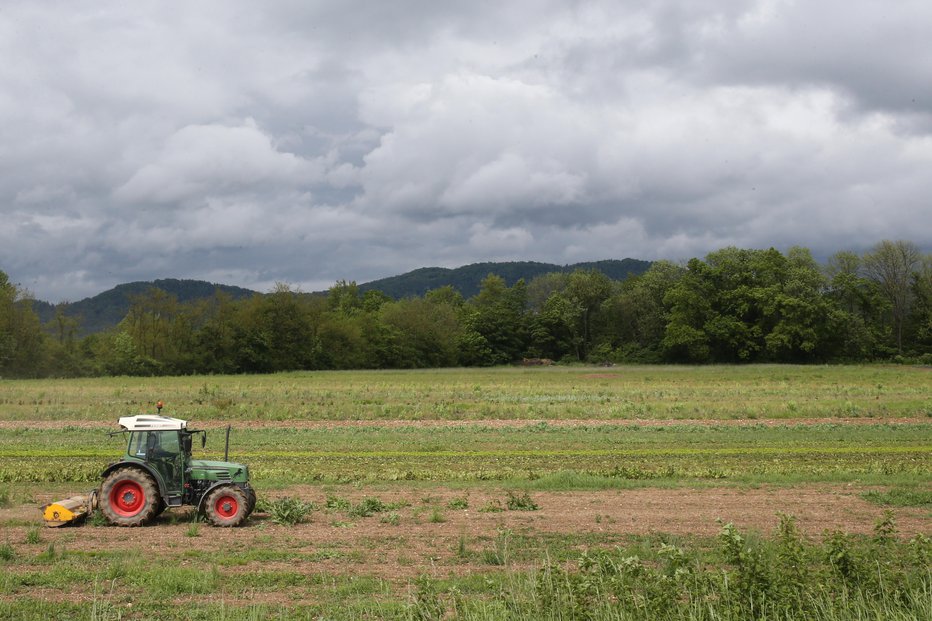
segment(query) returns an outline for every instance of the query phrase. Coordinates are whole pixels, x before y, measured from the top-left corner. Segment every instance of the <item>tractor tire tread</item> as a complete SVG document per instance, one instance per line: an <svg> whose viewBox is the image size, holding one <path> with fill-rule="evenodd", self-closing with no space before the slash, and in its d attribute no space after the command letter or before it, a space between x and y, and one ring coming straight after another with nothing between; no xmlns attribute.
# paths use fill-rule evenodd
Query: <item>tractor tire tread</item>
<svg viewBox="0 0 932 621"><path fill-rule="evenodd" d="M243 524L249 514L249 500L247 494L241 489L234 485L225 485L211 490L207 495L204 502L203 509L208 521L214 526L223 527L234 527ZM219 501L225 497L231 499L231 507L234 513L228 516L222 515L217 506Z"/></svg>
<svg viewBox="0 0 932 621"><path fill-rule="evenodd" d="M159 506L162 502L156 483L151 476L138 468L125 467L114 470L106 477L100 487L99 506L101 511L111 524L123 527L130 527L141 526L157 515ZM114 487L121 481L132 481L139 485L144 497L142 508L132 516L126 516L120 515L113 510L111 496Z"/></svg>

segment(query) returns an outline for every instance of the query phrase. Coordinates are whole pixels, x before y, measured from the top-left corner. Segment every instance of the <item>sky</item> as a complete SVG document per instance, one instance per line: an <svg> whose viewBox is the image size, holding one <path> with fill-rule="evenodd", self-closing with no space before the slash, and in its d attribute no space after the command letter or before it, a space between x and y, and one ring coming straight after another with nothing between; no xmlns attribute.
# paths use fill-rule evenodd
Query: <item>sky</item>
<svg viewBox="0 0 932 621"><path fill-rule="evenodd" d="M454 267L484 261L531 260L558 263L627 258L683 260L732 245L747 248L806 246L820 259L840 250L862 251L883 239L908 239L928 253L932 245L932 7L928 0L704 0L314 1L35 0L0 5L0 269L40 300L79 300L128 281L186 277L268 291L280 282L305 291L324 290L341 279L365 282L428 266Z"/></svg>

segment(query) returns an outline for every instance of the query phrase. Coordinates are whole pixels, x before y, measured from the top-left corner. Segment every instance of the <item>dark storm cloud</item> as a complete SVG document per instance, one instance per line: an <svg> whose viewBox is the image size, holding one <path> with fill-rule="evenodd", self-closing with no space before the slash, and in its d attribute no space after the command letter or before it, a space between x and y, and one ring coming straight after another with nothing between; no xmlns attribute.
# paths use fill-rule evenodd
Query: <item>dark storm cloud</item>
<svg viewBox="0 0 932 621"><path fill-rule="evenodd" d="M932 160L932 47L925 32L932 15L927 3L815 1L495 2L445 3L410 0L399 2L32 2L0 10L0 268L44 299L75 299L127 280L167 277L200 278L268 290L278 280L318 290L342 278L364 281L422 266L519 259L565 262L613 257L684 258L725 246L808 245L819 255L897 237L932 246L928 201Z"/></svg>

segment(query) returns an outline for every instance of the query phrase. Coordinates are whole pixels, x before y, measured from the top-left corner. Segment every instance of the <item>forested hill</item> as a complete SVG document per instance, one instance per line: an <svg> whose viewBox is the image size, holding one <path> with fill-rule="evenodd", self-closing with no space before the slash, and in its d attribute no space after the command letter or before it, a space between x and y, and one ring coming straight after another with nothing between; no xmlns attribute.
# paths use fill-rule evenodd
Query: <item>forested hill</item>
<svg viewBox="0 0 932 621"><path fill-rule="evenodd" d="M216 284L198 280L161 279L153 281L141 281L122 284L95 296L68 304L65 308L65 314L70 317L81 317L80 333L85 334L100 332L118 324L126 315L130 307L132 298L145 293L152 288L156 288L176 297L179 302L185 302L212 297L218 290L230 295L234 299L240 299L255 295L255 291L235 286ZM35 301L33 306L41 321L46 323L55 318L55 305L41 301Z"/></svg>
<svg viewBox="0 0 932 621"><path fill-rule="evenodd" d="M613 280L623 280L631 275L640 275L649 269L651 262L627 258L622 260L607 260L560 266L560 265L536 262L489 262L473 264L453 269L436 267L421 268L404 274L368 282L359 286L360 291L378 290L395 299L423 296L427 291L449 285L460 292L466 299L479 293L481 281L490 274L495 274L503 278L509 287L522 278L527 282L543 274L557 272L569 273L578 269L599 271Z"/></svg>
<svg viewBox="0 0 932 621"><path fill-rule="evenodd" d="M577 269L594 269L613 279L623 280L629 276L643 273L651 266L650 262L632 259L607 260L563 266L536 262L495 262L479 263L452 269L432 267L418 269L404 274L359 285L360 292L376 289L395 299L420 296L432 289L451 285L467 298L478 293L482 279L492 273L502 277L509 286L523 278L528 281L542 274L554 272L571 272ZM68 304L64 313L70 317L80 317L80 333L84 335L100 332L118 324L127 314L133 297L145 293L151 288L160 289L184 302L211 297L218 290L230 295L234 300L256 295L255 291L235 286L216 284L197 280L161 279L159 280L122 284L95 296ZM55 305L42 301L34 301L33 307L42 322L46 324L55 318Z"/></svg>

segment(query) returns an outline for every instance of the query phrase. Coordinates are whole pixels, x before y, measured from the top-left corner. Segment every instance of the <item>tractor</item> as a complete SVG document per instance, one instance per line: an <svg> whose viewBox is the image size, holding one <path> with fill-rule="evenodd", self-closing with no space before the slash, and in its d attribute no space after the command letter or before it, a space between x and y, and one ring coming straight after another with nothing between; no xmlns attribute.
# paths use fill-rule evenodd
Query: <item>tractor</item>
<svg viewBox="0 0 932 621"><path fill-rule="evenodd" d="M122 429L109 435L123 434L127 439L125 455L102 471L102 484L87 497L78 496L44 507L46 522L51 527L77 521L98 507L110 523L121 526L141 526L170 507L193 506L214 526L229 527L241 525L256 507L256 494L249 481L249 470L247 465L227 461L229 449L229 426L227 430L224 461L201 460L192 458L192 447L195 436L199 436L202 449L206 444L206 430L188 430L186 421L160 415L162 403L158 402L158 415L139 415L119 418L119 424Z"/></svg>

